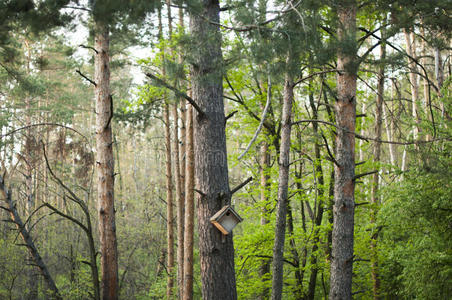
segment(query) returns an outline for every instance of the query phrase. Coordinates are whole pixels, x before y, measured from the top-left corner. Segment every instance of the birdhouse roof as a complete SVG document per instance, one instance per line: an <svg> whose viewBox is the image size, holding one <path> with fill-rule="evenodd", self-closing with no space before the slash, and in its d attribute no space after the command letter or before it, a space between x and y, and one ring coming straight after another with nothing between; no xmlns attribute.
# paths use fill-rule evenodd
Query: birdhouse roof
<svg viewBox="0 0 452 300"><path fill-rule="evenodd" d="M238 222L242 222L243 220L237 213L230 205L226 205L213 216L210 219L210 221L216 221L220 219L222 217L228 212L232 213L238 220Z"/></svg>

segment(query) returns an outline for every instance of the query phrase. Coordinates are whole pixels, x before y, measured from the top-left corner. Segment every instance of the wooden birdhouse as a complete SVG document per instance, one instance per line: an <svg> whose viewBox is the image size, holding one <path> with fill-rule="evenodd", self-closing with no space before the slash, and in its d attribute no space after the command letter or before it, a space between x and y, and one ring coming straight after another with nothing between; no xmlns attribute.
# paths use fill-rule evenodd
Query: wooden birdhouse
<svg viewBox="0 0 452 300"><path fill-rule="evenodd" d="M243 221L243 220L235 211L230 205L226 205L213 216L210 218L210 222L220 230L224 235L228 235L237 224Z"/></svg>

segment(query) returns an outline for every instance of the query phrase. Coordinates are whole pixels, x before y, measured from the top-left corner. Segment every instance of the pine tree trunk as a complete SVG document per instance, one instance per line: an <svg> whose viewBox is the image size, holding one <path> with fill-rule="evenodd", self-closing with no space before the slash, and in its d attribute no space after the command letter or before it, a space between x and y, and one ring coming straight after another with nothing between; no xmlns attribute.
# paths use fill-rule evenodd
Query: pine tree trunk
<svg viewBox="0 0 452 300"><path fill-rule="evenodd" d="M178 270L177 274L178 290L179 299L183 298L183 292L184 284L183 280L184 276L184 252L185 244L184 240L185 230L185 208L186 194L187 192L185 183L186 181L186 159L187 155L186 150L187 136L186 138L187 104L185 100L181 98L179 101L180 105L181 125L180 131L181 135L181 141L179 145L180 159L180 177L181 195L177 203L177 215L178 245L177 260ZM184 26L183 13L183 9L179 8L179 28L183 31ZM179 49L178 58L178 62L182 67L183 63L182 53L183 49ZM182 80L178 78L178 84L180 88ZM191 188L193 189L193 184Z"/></svg>
<svg viewBox="0 0 452 300"><path fill-rule="evenodd" d="M374 162L378 164L381 159L381 148L382 126L382 113L384 102L384 91L385 69L383 61L379 67L376 105L375 118L375 137L376 139L374 147ZM373 297L375 300L380 299L379 292L380 294L380 285L379 270L377 246L377 233L373 233L371 237L371 266L372 270L371 273L373 284ZM379 185L379 172L373 174L371 193L371 202L373 206L371 213L370 220L371 224L375 225L378 211L379 199L378 195ZM386 57L386 52L385 43L380 44L380 58L382 62Z"/></svg>
<svg viewBox="0 0 452 300"><path fill-rule="evenodd" d="M100 22L96 21L95 28L95 48L97 52L95 55L95 79L96 85L95 89L96 109L96 148L97 152L96 165L98 180L97 179L98 209L100 238L101 258L102 290L102 298L105 300L118 300L118 260L115 217L114 198L114 164L111 122L113 115L113 101L110 92L109 47L109 31L108 26Z"/></svg>
<svg viewBox="0 0 452 300"><path fill-rule="evenodd" d="M281 125L282 123L281 136L280 153L279 158L278 199L276 210L276 217L275 240L273 250L273 260L272 269L273 273L272 288L272 300L279 300L282 298L283 284L283 260L285 236L288 198L288 193L290 154L291 117L293 97L293 82L289 74L286 74L285 78L283 103ZM286 62L291 63L292 59L289 57Z"/></svg>
<svg viewBox="0 0 452 300"><path fill-rule="evenodd" d="M167 220L167 270L168 274L167 283L167 299L172 299L172 291L174 284L173 272L174 262L174 244L173 203L172 165L171 160L172 155L171 142L170 122L169 113L169 109L168 104L165 104L164 112L165 132L166 161L166 192L167 212L166 216Z"/></svg>
<svg viewBox="0 0 452 300"><path fill-rule="evenodd" d="M183 277L183 295L182 299L187 300L193 299L193 256L194 234L194 162L195 164L194 157L193 122L193 107L187 107L186 128L186 167L185 176L186 174L185 187L186 202L185 209L185 225L184 248L184 255L183 268L184 272Z"/></svg>
<svg viewBox="0 0 452 300"><path fill-rule="evenodd" d="M337 76L337 100L335 105L336 113L336 123L338 127L336 139L336 155L334 196L334 205L333 209L334 219L332 237L332 254L330 288L330 299L352 299L352 282L354 215L354 196L355 156L355 146L356 96L357 77L356 72L356 45L349 45L356 42L356 2L352 0L344 0L337 6L338 23L337 36L339 44L337 56L337 68L339 72Z"/></svg>
<svg viewBox="0 0 452 300"><path fill-rule="evenodd" d="M197 202L200 259L202 290L202 296L204 300L232 300L237 299L234 263L234 252L232 234L222 237L222 233L210 223L210 218L225 205L230 205L231 199L228 178L228 172L226 146L225 123L222 81L223 71L221 45L221 35L219 26L213 23L219 23L219 2L215 0L203 0L195 11L190 12L190 27L193 40L193 63L191 69L191 73L193 97L205 114L195 116L195 128L194 139L195 143L196 179L197 188L201 193Z"/></svg>

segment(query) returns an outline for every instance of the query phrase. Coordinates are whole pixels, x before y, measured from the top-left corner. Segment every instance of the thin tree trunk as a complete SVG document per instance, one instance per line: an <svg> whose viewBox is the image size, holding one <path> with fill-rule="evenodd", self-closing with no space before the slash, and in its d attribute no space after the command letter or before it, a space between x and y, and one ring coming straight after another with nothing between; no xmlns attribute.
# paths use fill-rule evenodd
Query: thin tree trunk
<svg viewBox="0 0 452 300"><path fill-rule="evenodd" d="M383 102L382 108L382 112L385 125L387 138L390 143L393 139L393 133L392 135L393 129L393 122L388 113L386 110L386 106ZM388 145L390 160L391 166L395 166L396 162L395 155L395 145L391 143L388 144ZM394 94L394 87L395 83L393 82L392 81L391 90L391 97L392 103L395 99L393 92Z"/></svg>
<svg viewBox="0 0 452 300"><path fill-rule="evenodd" d="M354 215L354 196L355 156L355 139L354 135L356 119L356 88L357 84L356 67L356 44L349 45L356 42L356 1L343 1L337 8L339 23L337 33L338 41L340 46L337 53L337 69L341 71L337 76L337 101L335 105L336 113L336 123L338 127L336 139L337 146L335 171L334 204L334 220L332 236L332 254L330 288L330 299L352 299L352 282Z"/></svg>
<svg viewBox="0 0 452 300"><path fill-rule="evenodd" d="M427 69L428 60L427 55L426 43L425 39L422 39L421 43L422 63L424 67L423 69L424 73L423 82L423 92L424 96L423 105L423 109L429 121L432 122L432 117L430 113L430 85L427 79L428 78ZM431 140L431 136L428 132L425 136L425 140L427 141ZM425 36L424 28L421 25L421 34L424 38Z"/></svg>
<svg viewBox="0 0 452 300"><path fill-rule="evenodd" d="M442 98L442 94L441 90L443 86L444 80L444 71L440 48L436 47L435 48L435 76L436 78L439 91L438 92L438 97ZM445 114L445 109L444 102L442 101L440 102L441 114L443 120L444 120Z"/></svg>
<svg viewBox="0 0 452 300"><path fill-rule="evenodd" d="M333 227L334 220L334 216L333 212L334 202L335 170L335 166L334 162L331 162L331 170L329 182L329 186L327 204L327 216L329 225ZM329 262L331 262L332 252L332 230L328 230L327 239L326 255ZM327 103L326 107L328 118L331 123L335 123L335 118L334 111L330 107L328 103L328 99L326 90L324 90L324 97L325 103ZM329 150L333 153L336 153L336 140L332 137L332 149ZM326 146L330 147L327 143Z"/></svg>
<svg viewBox="0 0 452 300"><path fill-rule="evenodd" d="M26 130L25 153L24 152L25 161L25 180L27 201L26 204L26 215L30 216L34 210L33 179L33 140L33 133L31 127ZM26 299L33 300L38 297L38 280L33 266L30 266L27 271L28 279L29 292ZM28 40L24 39L24 43L26 48L26 69L27 75L31 75L31 46ZM26 118L25 122L27 127L31 125L31 101L30 97L26 97L25 102L26 102L25 113ZM31 262L33 259L32 254L30 252L28 258ZM27 222L27 230L30 230L29 225L32 222Z"/></svg>
<svg viewBox="0 0 452 300"><path fill-rule="evenodd" d="M281 135L281 139L279 159L278 199L276 210L276 217L275 238L273 250L273 260L272 269L273 273L272 288L272 300L279 300L282 298L283 284L283 260L285 236L288 198L289 169L290 165L290 147L291 123L291 118L293 98L293 82L291 76L287 73L285 77L283 104L281 124L282 124ZM291 52L287 60L288 64L292 63Z"/></svg>
<svg viewBox="0 0 452 300"><path fill-rule="evenodd" d="M193 107L187 107L186 142L186 163L185 198L186 202L185 209L185 226L184 249L183 297L184 300L189 300L193 299L193 256L194 234L194 163L195 165L194 156L193 123Z"/></svg>
<svg viewBox="0 0 452 300"><path fill-rule="evenodd" d="M317 276L319 268L317 264L317 255L313 254L318 250L319 238L319 229L321 225L323 217L325 200L327 197L326 190L323 173L321 158L320 145L318 141L319 137L318 128L318 123L313 121L312 125L316 141L314 144L314 148L315 158L314 164L316 181L316 193L318 200L318 204L315 210L317 213L314 221L315 225L313 243L311 254L311 271L308 290L307 299L314 299L315 295L315 289L317 280ZM313 112L313 119L316 120L318 119L318 108L315 106L313 93L311 93L309 97L310 101L310 105Z"/></svg>
<svg viewBox="0 0 452 300"><path fill-rule="evenodd" d="M205 114L195 116L195 130L194 135L196 159L196 183L200 193L197 204L202 294L203 300L233 300L237 298L234 264L234 251L232 234L225 236L210 223L210 218L225 205L230 205L231 198L228 180L228 172L226 146L225 123L222 82L223 72L221 44L221 34L219 26L214 24L219 23L219 2L215 0L203 0L195 11L190 11L190 28L194 43L193 63L191 67L191 73L193 98Z"/></svg>
<svg viewBox="0 0 452 300"><path fill-rule="evenodd" d="M176 136L174 139L174 144L172 150L171 139L170 112L169 104L166 103L164 109L165 135L166 159L166 196L167 212L166 216L167 228L167 251L166 255L167 263L167 289L166 291L168 300L172 298L174 283L174 235L173 190L172 158L173 151L176 152L174 148L178 148ZM168 1L167 5L169 32L169 40L171 37L171 11L169 3ZM160 9L158 13L159 27L159 37L163 39L163 29L161 17L161 13ZM166 70L163 65L162 70L163 77L166 75ZM177 177L178 171L177 166L175 170L175 177ZM177 124L173 133L177 134ZM176 110L175 119L175 124L177 121L177 112ZM163 56L165 53L162 48ZM178 163L178 156L177 158L177 165ZM179 190L180 192L180 185Z"/></svg>
<svg viewBox="0 0 452 300"><path fill-rule="evenodd" d="M265 225L269 223L268 215L268 211L265 207L269 199L268 195L270 191L270 175L269 177L270 159L269 146L267 141L265 140L261 143L260 156L261 154L260 163L260 193L261 203L265 206L263 207L260 222L261 225ZM259 268L259 275L261 279L270 272L270 262L267 260L262 262ZM265 288L259 296L260 300L268 299L269 289Z"/></svg>
<svg viewBox="0 0 452 300"><path fill-rule="evenodd" d="M181 134L181 141L179 145L180 159L180 178L181 194L177 204L178 220L177 218L178 238L178 250L177 254L178 274L177 272L178 292L179 298L182 298L183 293L184 261L185 241L184 243L185 226L184 222L185 216L185 205L187 189L186 188L186 158L188 154L186 152L186 145L187 141L186 130L187 116L186 118L187 110L187 105L185 99L179 99L180 106L181 124L180 132ZM179 25L182 31L184 26L183 15L183 9L179 8ZM178 58L178 62L182 67L183 61L180 49ZM179 80L179 88L182 81L183 80Z"/></svg>
<svg viewBox="0 0 452 300"><path fill-rule="evenodd" d="M409 66L410 70L409 77L411 92L412 107L411 112L412 110L412 116L415 121L415 125L413 127L413 139L417 142L419 131L419 120L417 103L419 91L417 79L417 66L415 62L409 57ZM404 33L405 37L407 54L413 58L416 58L416 46L414 32L404 29Z"/></svg>
<svg viewBox="0 0 452 300"><path fill-rule="evenodd" d="M380 142L382 135L382 112L384 104L384 92L385 68L384 61L386 57L386 46L384 42L380 46L380 58L381 62L378 73L378 80L377 93L375 117L375 136L376 140L374 146L374 162L379 164L381 159L381 142ZM380 299L380 286L379 267L377 245L377 233L372 233L370 244L371 248L371 266L372 270L371 273L373 284L373 297L375 300ZM375 226L378 211L379 199L378 193L379 187L379 172L372 175L371 202L373 205L370 216L370 223Z"/></svg>
<svg viewBox="0 0 452 300"><path fill-rule="evenodd" d="M96 148L97 152L96 165L98 179L97 184L99 225L100 237L101 259L102 289L102 298L105 300L118 300L118 260L114 202L114 164L111 121L113 116L113 100L110 91L109 48L109 31L108 26L99 21L95 21L95 74L94 76L96 84L95 90L96 108Z"/></svg>
<svg viewBox="0 0 452 300"><path fill-rule="evenodd" d="M294 291L294 295L295 299L303 299L303 277L300 268L300 258L297 250L296 243L294 237L294 222L291 205L289 201L287 204L287 223L288 223L287 227L290 239L289 244L295 270L294 274L295 278L296 284Z"/></svg>
<svg viewBox="0 0 452 300"><path fill-rule="evenodd" d="M173 203L173 196L172 173L172 166L171 159L172 155L170 126L169 111L168 104L165 104L164 114L165 128L166 161L166 188L167 192L166 196L167 208L167 269L168 273L167 284L167 300L172 298L173 281L174 253L174 244Z"/></svg>

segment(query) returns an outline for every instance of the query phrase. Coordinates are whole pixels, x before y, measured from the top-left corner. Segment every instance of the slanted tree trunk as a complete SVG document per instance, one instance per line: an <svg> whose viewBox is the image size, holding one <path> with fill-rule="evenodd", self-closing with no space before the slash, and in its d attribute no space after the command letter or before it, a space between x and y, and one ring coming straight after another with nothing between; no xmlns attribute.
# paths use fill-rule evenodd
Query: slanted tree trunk
<svg viewBox="0 0 452 300"><path fill-rule="evenodd" d="M357 67L356 56L356 44L351 44L356 42L356 2L352 0L343 0L337 6L338 23L337 36L338 40L337 65L339 72L337 76L337 100L335 105L337 130L336 143L336 157L337 165L335 165L334 205L333 209L334 219L332 237L332 255L329 299L352 299L352 281L354 217L354 211L355 205L354 201L355 151L355 135L354 137L356 118L356 92L357 80L356 71Z"/></svg>
<svg viewBox="0 0 452 300"><path fill-rule="evenodd" d="M43 276L48 288L52 293L51 297L54 299L63 300L59 293L59 291L55 284L55 283L39 253L26 227L22 221L17 211L16 206L11 197L11 192L6 189L4 181L2 177L0 177L0 192L2 197L7 204L7 209L10 215L11 221L15 224L18 231L23 240L34 263L38 268ZM37 281L37 277L33 279Z"/></svg>
<svg viewBox="0 0 452 300"><path fill-rule="evenodd" d="M95 20L95 72L94 76L96 84L95 90L96 108L96 144L97 158L96 156L98 207L101 259L102 289L102 298L105 300L114 300L118 299L118 260L114 202L114 163L111 121L113 116L113 100L110 91L109 48L109 30L107 25L99 21Z"/></svg>
<svg viewBox="0 0 452 300"><path fill-rule="evenodd" d="M288 72L285 77L283 103L281 123L281 139L279 161L278 196L276 210L276 217L275 240L273 250L273 260L272 269L273 273L272 288L272 300L279 300L282 298L283 282L283 260L285 236L288 198L289 169L290 163L290 147L291 123L291 118L293 98L293 81L290 74ZM294 63L292 57L293 53L289 53L287 61L288 64Z"/></svg>
<svg viewBox="0 0 452 300"><path fill-rule="evenodd" d="M194 169L195 159L194 155L193 120L193 108L190 106L187 107L186 126L186 169L185 173L186 177L185 184L185 230L184 243L183 290L182 299L187 300L193 299L193 256L194 234L194 184L195 186L194 177Z"/></svg>
<svg viewBox="0 0 452 300"><path fill-rule="evenodd" d="M196 186L200 192L198 198L197 205L202 294L203 300L230 300L237 299L234 263L234 253L232 233L224 237L221 232L210 223L210 218L225 205L229 205L231 201L228 179L223 92L222 83L223 71L221 45L221 35L219 26L214 24L219 23L219 2L215 0L204 0L196 7L196 11L190 11L190 30L194 42L193 49L193 62L191 68L191 74L193 98L205 114L195 116L195 131L194 135L196 162Z"/></svg>
<svg viewBox="0 0 452 300"><path fill-rule="evenodd" d="M385 71L384 60L386 57L386 50L385 43L380 44L380 58L381 62L378 73L378 80L377 93L375 117L375 138L376 140L374 146L374 162L379 164L381 159L381 148L382 126L382 110L384 103L384 89ZM372 270L371 273L373 284L373 297L375 300L380 299L380 285L379 270L377 246L377 232L373 232L371 239L371 266ZM371 224L375 225L378 211L379 199L378 195L379 185L379 172L373 174L371 193L371 202L373 205L371 212L370 220Z"/></svg>

